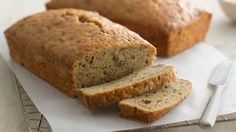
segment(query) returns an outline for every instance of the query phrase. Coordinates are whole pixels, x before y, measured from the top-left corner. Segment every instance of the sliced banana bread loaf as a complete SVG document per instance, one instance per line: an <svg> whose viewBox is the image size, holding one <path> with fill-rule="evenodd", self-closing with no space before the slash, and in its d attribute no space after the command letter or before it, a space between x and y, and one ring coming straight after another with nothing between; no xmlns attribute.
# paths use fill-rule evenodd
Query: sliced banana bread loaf
<svg viewBox="0 0 236 132"><path fill-rule="evenodd" d="M9 45L11 57L18 63L59 89L71 96L77 96L75 93L75 89L92 86L110 81L122 77L142 68L152 65L156 58L156 49L149 43L140 37L140 36L124 27L114 23L96 13L87 11L72 9L62 9L39 13L22 19L5 31L5 35Z"/></svg>
<svg viewBox="0 0 236 132"><path fill-rule="evenodd" d="M156 46L158 50L158 55L169 57L174 55L186 49L191 47L198 42L204 40L205 37L208 30L211 19L211 14L190 4L188 0L124 0L52 0L46 5L48 9L69 8L75 8L91 10L98 11L102 15L114 21L126 26L132 30L138 33L147 40Z"/></svg>
<svg viewBox="0 0 236 132"><path fill-rule="evenodd" d="M125 77L119 79L112 82L87 88L80 89L78 90L79 94L80 101L88 108L91 109L95 109L100 107L104 107L118 102L124 99L133 97L139 95L143 93L151 90L155 88L159 85L164 85L176 80L176 73L174 68L171 66L160 64L161 65L157 65L150 67L148 67L133 73Z"/></svg>
<svg viewBox="0 0 236 132"><path fill-rule="evenodd" d="M192 87L191 83L189 81L185 80L177 79L177 81L176 82L172 82L169 86L164 86L160 87L136 97L120 101L119 103L120 115L124 117L129 118L135 119L143 121L147 123L150 123L160 118L170 111L174 108L188 96Z"/></svg>

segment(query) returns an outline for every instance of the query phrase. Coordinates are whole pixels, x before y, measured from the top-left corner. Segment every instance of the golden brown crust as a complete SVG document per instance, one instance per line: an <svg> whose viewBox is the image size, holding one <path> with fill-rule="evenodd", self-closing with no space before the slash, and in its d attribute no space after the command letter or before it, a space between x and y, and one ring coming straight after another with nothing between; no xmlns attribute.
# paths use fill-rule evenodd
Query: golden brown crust
<svg viewBox="0 0 236 132"><path fill-rule="evenodd" d="M210 24L211 18L211 14L203 10L197 8L185 1L179 0L147 0L144 2L141 0L130 0L126 1L114 0L95 0L91 1L85 0L52 0L46 4L47 9L69 8L75 8L91 10L97 11L106 17L114 21L126 26L132 30L138 33L147 40L156 46L158 50L158 54L162 56L169 57L181 52L193 46L198 42L203 41L207 33Z"/></svg>
<svg viewBox="0 0 236 132"><path fill-rule="evenodd" d="M180 79L182 80L177 80L181 83L185 83L186 86L184 87L187 87L187 90L185 94L181 100L178 100L178 102L168 107L166 107L160 110L156 111L148 112L150 111L145 111L143 110L128 104L124 103L119 103L120 116L127 118L138 120L148 123L152 123L152 122L157 120L164 116L166 114L180 104L189 94L191 90L192 86L191 82L184 80Z"/></svg>
<svg viewBox="0 0 236 132"><path fill-rule="evenodd" d="M154 62L156 51L154 47L135 33L130 31L124 27L114 23L94 12L72 9L62 9L62 10L42 12L25 18L19 21L4 32L9 45L11 55L14 60L54 86L73 97L77 96L74 91L76 87L76 76L78 60L86 55L93 53L112 49L125 48L148 47L152 49L153 58L151 63Z"/></svg>
<svg viewBox="0 0 236 132"><path fill-rule="evenodd" d="M170 32L167 38L169 38L167 40L163 39L164 40L161 39L155 42L151 41L149 42L153 42L155 46L156 45L160 47L160 50L158 50L158 54L162 55L160 56L170 57L179 53L191 47L204 40L207 34L207 32L210 26L210 23L212 15L206 12L202 12L196 19L196 20L185 26L181 28L179 28ZM168 45L167 48L161 45L161 41L168 41L167 44Z"/></svg>
<svg viewBox="0 0 236 132"><path fill-rule="evenodd" d="M96 109L101 107L105 107L116 103L124 99L130 98L141 94L148 91L153 90L151 89L156 88L157 85L164 85L169 83L175 80L176 78L176 74L174 70L171 71L162 75L154 76L146 80L143 80L136 83L134 83L125 87L110 91L98 94L89 95L83 92L83 90L79 90L79 98L80 100L84 105L86 107L89 109Z"/></svg>
<svg viewBox="0 0 236 132"><path fill-rule="evenodd" d="M70 69L62 65L56 61L48 57L43 56L37 49L33 48L28 48L23 45L15 44L16 42L15 43L7 33L6 36L10 49L10 54L13 59L19 64L23 66L43 79L46 80L52 85L58 88L65 93L66 93L72 97L76 96L73 88L74 88L73 84L74 84L71 77L72 73Z"/></svg>
<svg viewBox="0 0 236 132"><path fill-rule="evenodd" d="M163 109L160 111L156 111L155 113L151 113L144 111L142 111L138 109L135 107L131 107L128 105L121 105L119 104L120 113L119 111L120 116L131 119L133 119L145 122L146 123L151 123L161 118L162 117L174 108L180 103L182 102L179 102L179 103L167 108Z"/></svg>
<svg viewBox="0 0 236 132"><path fill-rule="evenodd" d="M135 107L130 107L132 106L122 104L121 106L119 103L120 115L120 116L131 119L139 120L144 122L147 123L151 123L159 119L165 115L166 114L173 109L184 100L184 99L182 100L176 104L161 110L162 111L150 112L151 113L144 111L142 111L138 109Z"/></svg>

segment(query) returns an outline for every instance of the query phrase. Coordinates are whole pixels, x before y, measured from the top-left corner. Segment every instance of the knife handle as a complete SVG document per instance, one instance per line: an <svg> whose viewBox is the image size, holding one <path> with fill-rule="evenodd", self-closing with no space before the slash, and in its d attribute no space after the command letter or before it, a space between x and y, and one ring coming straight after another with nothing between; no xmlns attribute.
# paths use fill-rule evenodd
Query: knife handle
<svg viewBox="0 0 236 132"><path fill-rule="evenodd" d="M209 98L208 104L207 104L203 114L200 120L199 125L202 127L213 127L215 123L221 101L221 96L224 89L224 86L214 86L214 91L213 95Z"/></svg>

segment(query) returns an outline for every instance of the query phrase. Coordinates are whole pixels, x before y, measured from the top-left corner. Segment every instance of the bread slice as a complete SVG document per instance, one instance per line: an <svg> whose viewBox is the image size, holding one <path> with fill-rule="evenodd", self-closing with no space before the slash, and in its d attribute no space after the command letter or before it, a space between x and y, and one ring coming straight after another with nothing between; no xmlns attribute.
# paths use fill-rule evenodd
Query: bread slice
<svg viewBox="0 0 236 132"><path fill-rule="evenodd" d="M143 93L151 90L157 87L157 85L163 85L175 80L176 78L176 74L175 69L171 66L161 64L145 68L120 79L104 84L96 86L80 89L78 91L79 96L80 100L84 105L85 106L90 109L95 109L100 107L104 107L118 102L124 99L133 97L139 95Z"/></svg>
<svg viewBox="0 0 236 132"><path fill-rule="evenodd" d="M140 120L146 122L146 123L150 123L160 118L170 111L174 108L189 95L191 88L192 87L191 82L187 81L188 80L177 79L177 81L170 84L171 85L159 87L151 91L145 93L139 96L132 98L123 100L119 102L119 106L120 114L123 117Z"/></svg>
<svg viewBox="0 0 236 132"><path fill-rule="evenodd" d="M77 88L89 87L117 79L127 75L135 71L151 65L155 62L156 49L149 43L137 34L118 24L114 23L94 12L72 9L60 9L62 10L45 11L25 18L19 21L6 30L5 34L9 47L11 56L15 61L65 93L71 96L76 96L75 92Z"/></svg>

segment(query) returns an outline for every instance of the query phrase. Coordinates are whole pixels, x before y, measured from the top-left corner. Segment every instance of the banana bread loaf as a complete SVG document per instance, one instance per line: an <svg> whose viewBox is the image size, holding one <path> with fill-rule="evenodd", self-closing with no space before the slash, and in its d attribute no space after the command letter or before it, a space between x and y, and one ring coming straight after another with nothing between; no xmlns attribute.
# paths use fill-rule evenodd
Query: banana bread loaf
<svg viewBox="0 0 236 132"><path fill-rule="evenodd" d="M5 31L5 35L8 42L11 56L15 61L62 91L73 97L77 96L75 89L92 86L116 79L153 64L156 58L156 49L149 43L140 37L140 36L124 27L114 23L96 13L87 11L72 9L63 9L59 10L48 11L29 16L18 22Z"/></svg>
<svg viewBox="0 0 236 132"><path fill-rule="evenodd" d="M138 120L143 121L147 123L150 123L160 118L177 106L180 103L188 96L191 90L192 86L191 82L187 81L188 80L177 79L176 82L173 82L166 86L164 86L164 85L153 90L145 93L139 96L132 98L123 100L119 103L120 115L124 117Z"/></svg>
<svg viewBox="0 0 236 132"><path fill-rule="evenodd" d="M176 73L175 69L171 66L161 64L145 68L135 72L127 76L121 78L117 80L107 83L99 85L81 89L78 90L79 94L80 101L88 108L91 109L96 109L96 108L108 106L119 102L120 101L124 99L133 97L142 94L155 88L160 85L165 85L176 80Z"/></svg>
<svg viewBox="0 0 236 132"><path fill-rule="evenodd" d="M198 42L204 40L205 37L208 30L211 19L211 14L205 11L195 7L186 0L52 0L46 4L47 9L70 8L78 8L82 9L98 11L102 15L112 20L126 26L132 30L140 34L144 38L157 47L158 54L162 56L169 57L181 52L182 51L191 47Z"/></svg>

